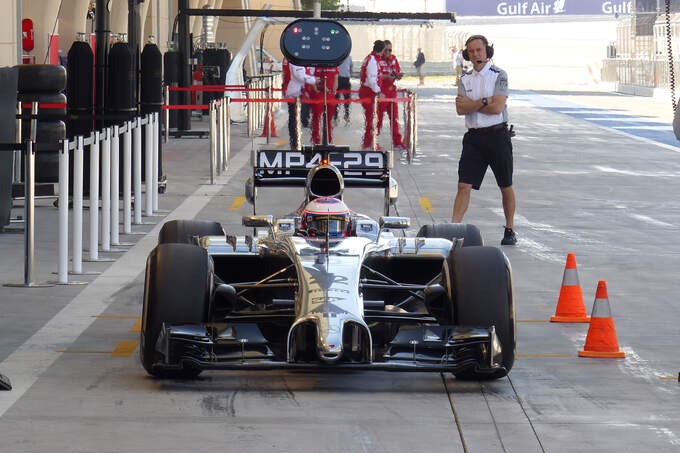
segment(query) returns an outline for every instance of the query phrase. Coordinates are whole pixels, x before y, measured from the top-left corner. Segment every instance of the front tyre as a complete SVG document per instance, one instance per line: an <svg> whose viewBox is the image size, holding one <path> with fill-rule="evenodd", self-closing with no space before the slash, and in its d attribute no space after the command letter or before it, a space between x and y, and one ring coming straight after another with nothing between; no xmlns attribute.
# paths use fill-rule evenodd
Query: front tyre
<svg viewBox="0 0 680 453"><path fill-rule="evenodd" d="M154 365L165 358L156 349L156 344L163 324L184 323L202 323L208 319L209 296L212 283L212 265L209 257L203 248L187 244L161 244L152 250L147 260L145 280L140 353L142 363L146 371L153 376L188 378L197 376L201 371L200 369L186 368L179 370L166 370Z"/></svg>
<svg viewBox="0 0 680 453"><path fill-rule="evenodd" d="M478 246L484 245L481 233L478 227L472 224L458 223L441 223L439 224L431 224L423 225L417 234L417 237L436 238L446 239L453 242L456 239L463 239L463 247Z"/></svg>
<svg viewBox="0 0 680 453"><path fill-rule="evenodd" d="M509 263L501 250L495 247L469 247L454 250L447 259L449 265L454 304L453 309L457 325L488 328L494 325L502 350L502 356L500 363L504 368L491 373L480 372L474 369L456 373L456 377L460 379L489 380L505 377L514 364L516 345L515 319L511 269Z"/></svg>

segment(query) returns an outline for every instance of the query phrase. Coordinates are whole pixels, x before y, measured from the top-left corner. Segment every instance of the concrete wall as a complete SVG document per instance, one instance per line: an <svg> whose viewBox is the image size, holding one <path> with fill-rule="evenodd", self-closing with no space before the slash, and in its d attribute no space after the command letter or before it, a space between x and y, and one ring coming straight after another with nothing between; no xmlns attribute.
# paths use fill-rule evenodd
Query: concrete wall
<svg viewBox="0 0 680 453"><path fill-rule="evenodd" d="M35 46L34 51L27 53L36 57L36 63L45 63L48 40L48 35L52 34L54 28L55 33L59 33L59 25L57 20L57 16L60 2L53 0L22 0L22 18L31 18L34 24L35 35ZM13 21L15 16L11 16Z"/></svg>
<svg viewBox="0 0 680 453"><path fill-rule="evenodd" d="M9 66L16 64L18 60L17 55L17 30L16 17L17 17L15 0L0 0L4 14L0 15L0 67Z"/></svg>

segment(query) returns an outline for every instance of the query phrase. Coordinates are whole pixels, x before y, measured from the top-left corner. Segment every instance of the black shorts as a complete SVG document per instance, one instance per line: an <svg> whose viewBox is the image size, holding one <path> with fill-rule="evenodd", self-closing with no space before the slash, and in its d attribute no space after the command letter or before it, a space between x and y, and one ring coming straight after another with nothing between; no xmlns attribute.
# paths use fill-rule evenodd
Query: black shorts
<svg viewBox="0 0 680 453"><path fill-rule="evenodd" d="M479 190L488 166L492 169L497 183L500 188L512 186L513 162L512 145L510 135L506 127L488 131L468 131L463 137L463 148L458 167L459 182L473 185L474 190Z"/></svg>

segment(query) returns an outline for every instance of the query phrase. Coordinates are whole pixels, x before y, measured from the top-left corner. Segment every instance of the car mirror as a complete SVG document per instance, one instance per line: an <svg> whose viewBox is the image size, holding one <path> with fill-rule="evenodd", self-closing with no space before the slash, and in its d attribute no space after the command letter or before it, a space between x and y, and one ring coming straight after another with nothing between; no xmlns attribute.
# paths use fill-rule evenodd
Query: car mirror
<svg viewBox="0 0 680 453"><path fill-rule="evenodd" d="M265 227L272 228L273 224L273 215L267 215L265 216L243 216L242 220L242 224L247 227L254 227L252 228L261 227Z"/></svg>
<svg viewBox="0 0 680 453"><path fill-rule="evenodd" d="M398 198L398 184L396 180L394 178L390 177L389 182L389 202L392 206L396 205Z"/></svg>
<svg viewBox="0 0 680 453"><path fill-rule="evenodd" d="M406 217L382 216L379 220L379 224L381 229L406 229L410 227L410 219Z"/></svg>

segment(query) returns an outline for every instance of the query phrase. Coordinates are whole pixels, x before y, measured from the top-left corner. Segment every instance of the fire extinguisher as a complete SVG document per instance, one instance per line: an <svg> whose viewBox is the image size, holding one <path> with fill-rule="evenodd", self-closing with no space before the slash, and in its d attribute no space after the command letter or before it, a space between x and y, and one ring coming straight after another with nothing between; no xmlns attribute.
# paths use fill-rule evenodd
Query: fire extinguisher
<svg viewBox="0 0 680 453"><path fill-rule="evenodd" d="M29 52L33 50L35 45L34 34L34 30L33 21L30 19L22 19L22 47L24 51Z"/></svg>

